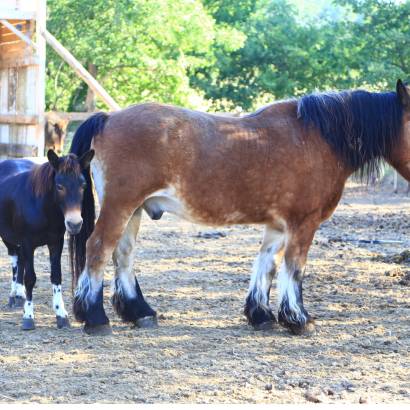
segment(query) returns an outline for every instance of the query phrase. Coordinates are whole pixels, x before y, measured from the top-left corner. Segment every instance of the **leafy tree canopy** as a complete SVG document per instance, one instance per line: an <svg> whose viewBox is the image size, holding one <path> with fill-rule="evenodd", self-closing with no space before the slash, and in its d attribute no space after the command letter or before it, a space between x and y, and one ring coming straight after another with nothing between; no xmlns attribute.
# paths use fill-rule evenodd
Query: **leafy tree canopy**
<svg viewBox="0 0 410 410"><path fill-rule="evenodd" d="M397 78L406 79L410 71L410 2L381 0L321 0L312 4L298 0L94 0L48 0L49 12L48 28L85 66L93 69L97 78L121 106L144 101L158 101L209 110L255 109L262 104L278 99L301 95L316 90L366 87L375 90L392 89ZM51 50L48 56L47 104L50 109L68 110L83 110L87 88Z"/></svg>

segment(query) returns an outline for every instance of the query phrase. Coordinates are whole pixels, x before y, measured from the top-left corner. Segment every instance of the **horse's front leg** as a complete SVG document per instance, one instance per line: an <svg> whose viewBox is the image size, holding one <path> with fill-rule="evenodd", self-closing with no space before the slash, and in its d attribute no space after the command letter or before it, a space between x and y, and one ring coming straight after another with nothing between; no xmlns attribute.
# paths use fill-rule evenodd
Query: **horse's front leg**
<svg viewBox="0 0 410 410"><path fill-rule="evenodd" d="M314 327L313 321L303 305L302 287L303 273L308 251L318 224L312 221L305 221L287 233L287 238L284 259L278 275L279 309L278 317L279 323L288 328L294 334L300 334L312 331Z"/></svg>
<svg viewBox="0 0 410 410"><path fill-rule="evenodd" d="M77 320L85 323L84 329L86 333L90 334L101 335L108 334L112 332L108 317L105 312L103 304L103 288L104 270L135 208L129 206L125 206L119 198L114 198L114 194L109 197L108 191L107 196L104 200L94 231L87 241L86 250L86 263L83 271L79 278L75 292L73 304L73 308L74 314Z"/></svg>
<svg viewBox="0 0 410 410"><path fill-rule="evenodd" d="M278 266L283 255L284 241L284 233L267 226L265 229L264 239L259 253L254 263L249 289L245 305L244 313L247 318L249 323L257 330L270 329L276 323L276 319L269 305L269 299L272 280L276 273L276 267Z"/></svg>
<svg viewBox="0 0 410 410"><path fill-rule="evenodd" d="M154 327L157 323L157 317L156 313L145 300L137 280L133 272L134 249L142 215L142 207L135 211L117 245L113 254L113 261L116 273L112 288L113 290L112 301L114 308L119 316L126 322L130 322L135 324L139 327Z"/></svg>
<svg viewBox="0 0 410 410"><path fill-rule="evenodd" d="M62 289L61 256L64 244L64 237L55 243L48 244L50 258L51 272L50 281L51 279L53 297L52 298L52 303L54 311L56 315L56 320L58 329L70 327L68 316L67 312L65 308L62 293Z"/></svg>

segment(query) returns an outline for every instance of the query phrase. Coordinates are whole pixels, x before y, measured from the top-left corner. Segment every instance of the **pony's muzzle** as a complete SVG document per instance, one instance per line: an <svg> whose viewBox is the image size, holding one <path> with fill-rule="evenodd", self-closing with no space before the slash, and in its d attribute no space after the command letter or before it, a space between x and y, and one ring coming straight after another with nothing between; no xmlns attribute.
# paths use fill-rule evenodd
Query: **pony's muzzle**
<svg viewBox="0 0 410 410"><path fill-rule="evenodd" d="M65 225L67 230L70 234L75 235L79 233L81 229L83 222L80 211L70 211L65 213Z"/></svg>

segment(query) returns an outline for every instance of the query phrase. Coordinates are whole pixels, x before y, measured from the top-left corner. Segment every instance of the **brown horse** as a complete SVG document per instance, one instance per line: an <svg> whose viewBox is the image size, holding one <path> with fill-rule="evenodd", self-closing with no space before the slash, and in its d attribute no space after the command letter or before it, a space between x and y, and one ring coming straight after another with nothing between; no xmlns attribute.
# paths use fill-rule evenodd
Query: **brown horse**
<svg viewBox="0 0 410 410"><path fill-rule="evenodd" d="M44 131L45 139L45 153L50 149L54 150L59 154L63 153L65 139L69 122L69 121L60 117L56 112L50 112L46 114Z"/></svg>
<svg viewBox="0 0 410 410"><path fill-rule="evenodd" d="M143 208L154 219L160 218L163 212L169 212L199 223L213 225L240 224L264 224L265 232L260 252L255 262L245 307L246 319L257 329L270 328L277 321L269 305L271 282L278 270L278 321L297 335L310 329L313 321L302 304L302 280L308 251L315 233L321 223L331 216L340 199L347 178L356 170L363 175L377 171L381 162L386 161L396 168L405 178L410 179L410 96L406 87L399 79L396 92L374 93L359 90L308 95L298 100L280 101L242 118L223 117L160 104L141 104L110 114L98 113L81 125L73 140L71 151L79 156L91 147L96 151L91 170L102 209L94 230L94 204L91 190L85 196L83 206L83 230L71 242L73 262L78 281L74 299L74 312L77 319L85 323L85 331L96 334L110 331L109 321L103 309L103 273L109 258L113 256L116 273L112 301L117 312L124 320L142 326L155 325L156 314L145 300L133 272L133 251Z"/></svg>

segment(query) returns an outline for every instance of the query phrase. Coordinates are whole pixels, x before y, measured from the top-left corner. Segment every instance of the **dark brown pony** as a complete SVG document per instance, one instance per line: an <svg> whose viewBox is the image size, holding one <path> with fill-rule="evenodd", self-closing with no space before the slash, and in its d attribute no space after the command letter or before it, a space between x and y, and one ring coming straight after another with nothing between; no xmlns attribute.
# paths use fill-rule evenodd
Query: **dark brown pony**
<svg viewBox="0 0 410 410"><path fill-rule="evenodd" d="M74 302L74 312L77 319L85 324L85 330L90 333L103 333L109 331L109 321L103 309L103 273L109 258L113 256L116 273L112 300L117 313L125 320L145 327L156 323L156 314L145 301L133 271L133 251L143 208L154 220L167 211L199 223L213 225L240 224L264 224L265 232L260 252L255 262L245 307L245 315L255 328L270 328L277 321L269 305L271 283L278 270L278 318L280 323L297 335L312 328L312 319L303 305L302 280L308 251L315 233L321 223L331 216L339 201L347 178L357 171L364 175L377 171L381 161L387 161L405 177L410 180L410 96L406 87L399 79L395 93L372 93L360 90L308 95L298 100L281 101L241 118L223 117L160 104L141 104L110 114L99 113L87 120L78 130L70 150L78 155L93 147L96 155L91 167L96 190L101 204L101 211L94 230L94 204L91 190L86 193L83 205L84 228L72 245L74 269L79 276Z"/></svg>
<svg viewBox="0 0 410 410"><path fill-rule="evenodd" d="M9 301L9 307L24 307L22 330L31 330L35 328L34 315L33 288L36 282L36 276L34 268L34 252L36 248L46 245L49 247L51 271L50 277L53 290L53 308L55 312L58 328L69 326L67 313L65 309L62 294L61 256L64 243L64 236L66 229L71 235L80 232L82 223L81 206L85 182L82 171L88 167L93 155L93 151L86 152L80 159L72 154L62 157L49 150L47 162L39 166L29 160L21 159L7 160L0 162L0 236L8 249L11 258L13 276Z"/></svg>

